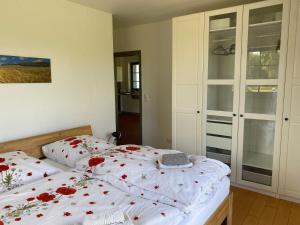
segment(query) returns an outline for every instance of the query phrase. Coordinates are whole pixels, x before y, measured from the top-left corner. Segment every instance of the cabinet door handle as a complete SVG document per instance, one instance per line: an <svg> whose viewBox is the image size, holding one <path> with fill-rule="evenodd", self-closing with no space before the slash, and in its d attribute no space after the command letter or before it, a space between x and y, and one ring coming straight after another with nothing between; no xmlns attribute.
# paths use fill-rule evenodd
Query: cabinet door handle
<svg viewBox="0 0 300 225"><path fill-rule="evenodd" d="M197 111L197 114L200 114L200 111Z"/></svg>
<svg viewBox="0 0 300 225"><path fill-rule="evenodd" d="M242 115L241 113L240 117L244 117L243 113Z"/></svg>
<svg viewBox="0 0 300 225"><path fill-rule="evenodd" d="M288 121L289 121L289 117L288 119L287 117L283 120Z"/></svg>
<svg viewBox="0 0 300 225"><path fill-rule="evenodd" d="M236 117L236 114L234 112L233 117Z"/></svg>

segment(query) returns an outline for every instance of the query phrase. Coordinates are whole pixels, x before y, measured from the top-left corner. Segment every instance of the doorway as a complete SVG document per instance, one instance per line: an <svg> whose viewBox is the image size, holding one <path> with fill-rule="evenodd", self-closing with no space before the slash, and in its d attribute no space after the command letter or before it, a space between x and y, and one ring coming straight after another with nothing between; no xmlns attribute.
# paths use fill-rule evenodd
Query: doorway
<svg viewBox="0 0 300 225"><path fill-rule="evenodd" d="M116 106L116 125L117 131L121 133L121 137L117 142L118 145L131 144L135 144L142 145L142 79L141 56L141 51L131 51L129 52L120 52L114 53L115 86Z"/></svg>

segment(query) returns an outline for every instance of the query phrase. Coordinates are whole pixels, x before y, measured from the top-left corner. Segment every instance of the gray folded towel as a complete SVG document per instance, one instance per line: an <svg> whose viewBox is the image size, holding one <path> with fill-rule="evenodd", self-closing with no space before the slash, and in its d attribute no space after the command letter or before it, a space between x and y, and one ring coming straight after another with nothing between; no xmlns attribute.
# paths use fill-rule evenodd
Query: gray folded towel
<svg viewBox="0 0 300 225"><path fill-rule="evenodd" d="M189 159L185 153L177 153L173 154L166 154L162 155L162 164L166 166L173 166L186 165L190 163Z"/></svg>

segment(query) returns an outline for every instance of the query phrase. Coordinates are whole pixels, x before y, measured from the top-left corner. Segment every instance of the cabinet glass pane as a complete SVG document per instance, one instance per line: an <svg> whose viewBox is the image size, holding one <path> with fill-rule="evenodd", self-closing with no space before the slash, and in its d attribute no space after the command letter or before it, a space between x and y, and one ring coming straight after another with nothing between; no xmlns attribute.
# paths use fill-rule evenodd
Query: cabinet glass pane
<svg viewBox="0 0 300 225"><path fill-rule="evenodd" d="M246 113L267 114L271 114L274 115L276 114L277 94L277 86L269 86L251 85L247 85L246 88L245 110Z"/></svg>
<svg viewBox="0 0 300 225"><path fill-rule="evenodd" d="M281 42L281 29L282 9L282 5L277 5L275 6L267 7L263 8L250 10L249 20L248 39L247 71L247 79L278 79L278 72L280 52Z"/></svg>
<svg viewBox="0 0 300 225"><path fill-rule="evenodd" d="M208 158L211 158L219 160L226 164L230 166L231 164L231 160L232 138L232 118L230 117L214 116L209 115L207 116L206 133L206 153Z"/></svg>
<svg viewBox="0 0 300 225"><path fill-rule="evenodd" d="M236 21L236 13L232 13L228 14L210 17L209 30L209 46L208 69L208 79L233 79L234 77L235 50Z"/></svg>
<svg viewBox="0 0 300 225"><path fill-rule="evenodd" d="M207 102L207 108L208 110L225 111L233 111L233 86L231 85L208 85Z"/></svg>
<svg viewBox="0 0 300 225"><path fill-rule="evenodd" d="M245 119L244 124L244 133L243 156L243 164L242 179L245 180L270 186L271 186L272 180L273 153L274 147L275 123L274 121L261 120L249 119Z"/></svg>

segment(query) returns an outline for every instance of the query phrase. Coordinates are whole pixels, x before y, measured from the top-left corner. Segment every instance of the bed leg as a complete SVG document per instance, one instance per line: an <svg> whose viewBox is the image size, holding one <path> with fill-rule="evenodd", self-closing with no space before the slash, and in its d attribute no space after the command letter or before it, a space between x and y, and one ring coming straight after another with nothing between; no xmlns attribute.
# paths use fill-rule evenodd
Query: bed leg
<svg viewBox="0 0 300 225"><path fill-rule="evenodd" d="M231 193L229 197L229 204L228 213L226 221L226 225L232 225L232 221L233 205L233 193Z"/></svg>

